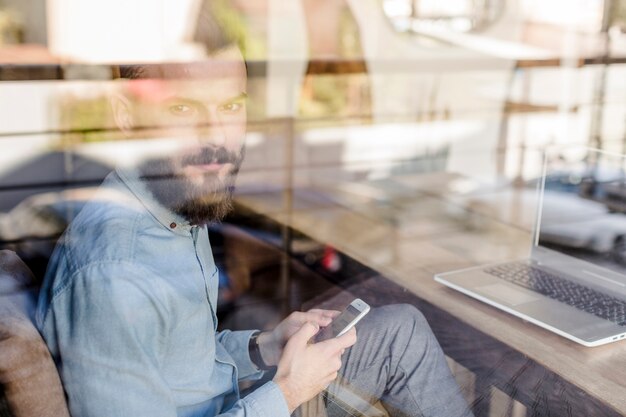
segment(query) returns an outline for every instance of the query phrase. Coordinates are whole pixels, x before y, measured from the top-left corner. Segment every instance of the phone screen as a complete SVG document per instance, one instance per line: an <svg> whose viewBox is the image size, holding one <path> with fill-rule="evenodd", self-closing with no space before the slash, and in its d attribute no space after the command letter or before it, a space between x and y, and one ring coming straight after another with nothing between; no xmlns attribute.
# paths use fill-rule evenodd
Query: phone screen
<svg viewBox="0 0 626 417"><path fill-rule="evenodd" d="M337 336L340 332L354 320L361 312L350 304L339 316L335 318L331 324L333 337Z"/></svg>
<svg viewBox="0 0 626 417"><path fill-rule="evenodd" d="M330 325L320 330L319 334L314 338L317 342L325 340L331 338L335 337L358 316L362 312L357 309L350 304L343 312L332 321Z"/></svg>

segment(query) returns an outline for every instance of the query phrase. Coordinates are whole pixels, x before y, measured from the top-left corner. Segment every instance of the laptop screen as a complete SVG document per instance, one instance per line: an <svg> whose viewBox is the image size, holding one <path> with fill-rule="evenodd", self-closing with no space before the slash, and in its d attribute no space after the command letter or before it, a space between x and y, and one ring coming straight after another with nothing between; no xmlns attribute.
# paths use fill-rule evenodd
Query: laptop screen
<svg viewBox="0 0 626 417"><path fill-rule="evenodd" d="M537 238L539 246L585 261L621 274L626 275L626 158L622 155L587 149L567 153L563 153L547 156L545 172Z"/></svg>

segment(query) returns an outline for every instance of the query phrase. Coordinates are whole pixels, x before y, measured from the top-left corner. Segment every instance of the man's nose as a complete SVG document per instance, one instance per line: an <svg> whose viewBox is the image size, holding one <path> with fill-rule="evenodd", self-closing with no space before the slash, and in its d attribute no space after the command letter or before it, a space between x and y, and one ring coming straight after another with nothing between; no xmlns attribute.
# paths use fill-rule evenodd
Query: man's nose
<svg viewBox="0 0 626 417"><path fill-rule="evenodd" d="M198 127L198 140L204 145L225 146L227 139L225 127L216 108L205 108L204 110L205 116Z"/></svg>

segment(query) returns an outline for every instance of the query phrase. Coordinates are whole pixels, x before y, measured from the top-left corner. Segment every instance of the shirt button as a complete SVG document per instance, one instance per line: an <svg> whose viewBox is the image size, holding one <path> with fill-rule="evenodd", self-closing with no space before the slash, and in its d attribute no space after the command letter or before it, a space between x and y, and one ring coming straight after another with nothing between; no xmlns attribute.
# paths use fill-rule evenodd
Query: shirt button
<svg viewBox="0 0 626 417"><path fill-rule="evenodd" d="M170 225L170 226L171 229L175 229L177 226L178 225L174 222L173 221Z"/></svg>

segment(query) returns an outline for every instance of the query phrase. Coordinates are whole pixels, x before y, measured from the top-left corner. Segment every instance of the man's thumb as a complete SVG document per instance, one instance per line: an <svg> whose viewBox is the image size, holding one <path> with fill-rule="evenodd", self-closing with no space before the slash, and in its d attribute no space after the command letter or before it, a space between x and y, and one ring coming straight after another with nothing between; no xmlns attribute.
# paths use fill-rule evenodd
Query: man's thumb
<svg viewBox="0 0 626 417"><path fill-rule="evenodd" d="M295 343L302 345L306 345L311 338L319 331L319 327L315 324L310 322L305 322L301 327L292 337Z"/></svg>

